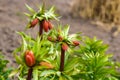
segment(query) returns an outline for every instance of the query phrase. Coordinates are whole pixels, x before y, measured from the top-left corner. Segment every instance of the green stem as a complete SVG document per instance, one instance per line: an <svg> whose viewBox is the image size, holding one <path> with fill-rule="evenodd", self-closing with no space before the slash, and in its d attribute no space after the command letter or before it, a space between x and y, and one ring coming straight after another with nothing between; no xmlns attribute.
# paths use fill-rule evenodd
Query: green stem
<svg viewBox="0 0 120 80"><path fill-rule="evenodd" d="M32 79L32 75L33 69L31 66L28 71L28 75L26 80L31 80Z"/></svg>
<svg viewBox="0 0 120 80"><path fill-rule="evenodd" d="M64 69L64 64L65 54L65 50L62 49L62 46L61 48L61 54L60 65L60 69L58 69L62 72Z"/></svg>

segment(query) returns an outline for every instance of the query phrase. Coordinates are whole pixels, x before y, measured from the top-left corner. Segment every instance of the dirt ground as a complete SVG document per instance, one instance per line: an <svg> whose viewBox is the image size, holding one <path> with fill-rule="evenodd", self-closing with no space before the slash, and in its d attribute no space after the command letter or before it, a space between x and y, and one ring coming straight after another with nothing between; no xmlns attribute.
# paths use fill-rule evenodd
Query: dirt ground
<svg viewBox="0 0 120 80"><path fill-rule="evenodd" d="M25 6L25 3L31 6L36 9L36 5L40 5L38 3L42 4L42 0L0 0L0 52L2 52L10 62L9 66L10 65L14 66L16 64L12 64L13 62L15 63L15 61L13 57L12 52L14 49L20 45L20 40L21 40L18 34L16 34L16 31L23 31L28 33L32 33L32 35L35 35L36 33L36 29L32 30L24 31L26 22L27 24L27 19L24 15L23 12L26 12L27 10ZM120 35L112 39L111 36L111 32L109 31L105 31L101 28L98 27L98 26L91 24L89 20L85 20L80 18L75 18L71 17L71 8L72 0L46 0L46 6L47 4L49 8L50 5L55 5L58 13L63 16L62 17L60 23L65 24L70 24L71 28L70 29L70 33L78 32L82 32L83 34L83 35L87 36L92 37L96 36L98 39L101 39L105 42L103 43L109 44L110 47L109 48L108 53L114 53L114 60L119 60L120 62L120 45L119 47L120 41Z"/></svg>

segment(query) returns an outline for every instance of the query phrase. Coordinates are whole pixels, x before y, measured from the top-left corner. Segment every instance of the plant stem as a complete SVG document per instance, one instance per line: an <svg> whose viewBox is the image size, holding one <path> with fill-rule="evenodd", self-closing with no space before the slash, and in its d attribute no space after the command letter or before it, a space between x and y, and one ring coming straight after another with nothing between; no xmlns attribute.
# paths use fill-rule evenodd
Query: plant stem
<svg viewBox="0 0 120 80"><path fill-rule="evenodd" d="M62 72L64 69L64 64L65 54L65 50L62 49L62 45L61 47L61 54L60 65L60 69L58 69Z"/></svg>
<svg viewBox="0 0 120 80"><path fill-rule="evenodd" d="M42 21L40 21L39 24L39 36L41 36L43 32L43 28Z"/></svg>
<svg viewBox="0 0 120 80"><path fill-rule="evenodd" d="M31 80L32 79L32 75L33 69L31 66L28 71L28 75L26 80Z"/></svg>

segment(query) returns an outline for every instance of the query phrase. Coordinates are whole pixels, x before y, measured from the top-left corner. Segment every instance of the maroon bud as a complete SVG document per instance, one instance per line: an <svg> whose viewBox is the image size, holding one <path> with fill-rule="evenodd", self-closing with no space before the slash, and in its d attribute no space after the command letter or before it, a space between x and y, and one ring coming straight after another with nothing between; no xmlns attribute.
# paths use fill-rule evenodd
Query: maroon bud
<svg viewBox="0 0 120 80"><path fill-rule="evenodd" d="M79 46L77 45L81 44L77 41L73 41L73 45L75 46Z"/></svg>
<svg viewBox="0 0 120 80"><path fill-rule="evenodd" d="M50 30L54 27L53 26L49 20L48 22L48 27Z"/></svg>
<svg viewBox="0 0 120 80"><path fill-rule="evenodd" d="M57 38L58 41L62 41L63 39L63 37L59 35Z"/></svg>
<svg viewBox="0 0 120 80"><path fill-rule="evenodd" d="M47 39L52 42L56 42L56 39L54 37L48 36L48 38Z"/></svg>
<svg viewBox="0 0 120 80"><path fill-rule="evenodd" d="M48 27L48 23L45 19L43 22L43 28L45 32L48 32L49 28Z"/></svg>
<svg viewBox="0 0 120 80"><path fill-rule="evenodd" d="M50 41L52 41L52 37L50 36L49 35L47 39Z"/></svg>
<svg viewBox="0 0 120 80"><path fill-rule="evenodd" d="M30 27L31 28L35 27L35 26L38 22L39 20L36 18L31 22Z"/></svg>

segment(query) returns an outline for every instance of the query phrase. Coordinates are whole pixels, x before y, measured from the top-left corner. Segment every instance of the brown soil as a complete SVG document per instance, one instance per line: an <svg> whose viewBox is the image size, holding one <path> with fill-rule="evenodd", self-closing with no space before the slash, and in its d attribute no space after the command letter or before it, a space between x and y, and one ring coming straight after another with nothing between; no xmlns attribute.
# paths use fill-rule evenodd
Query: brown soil
<svg viewBox="0 0 120 80"><path fill-rule="evenodd" d="M25 3L31 6L36 9L35 6L42 2L41 0L7 0L0 0L0 50L6 57L10 62L10 65L14 66L16 64L11 64L15 61L13 57L12 52L14 49L20 45L20 38L18 34L15 33L18 31L23 31L28 33L32 33L30 34L35 35L37 29L25 31L25 24L27 23L27 19L26 18L23 14L23 12L26 12L27 10L25 6ZM119 55L120 49L119 45L120 43L120 35L119 35L116 37L112 38L111 36L111 32L109 31L104 31L103 29L91 24L90 21L81 19L82 18L72 18L70 13L71 7L70 5L72 0L55 0L49 1L51 0L46 0L46 6L47 4L49 8L50 5L55 5L57 9L57 11L62 17L60 23L66 24L70 24L71 28L70 29L70 33L78 32L82 32L83 34L83 35L87 36L92 37L96 36L98 39L102 39L104 42L105 43L110 45L110 47L108 51L108 53L114 53L114 59L120 61L120 53Z"/></svg>

